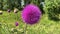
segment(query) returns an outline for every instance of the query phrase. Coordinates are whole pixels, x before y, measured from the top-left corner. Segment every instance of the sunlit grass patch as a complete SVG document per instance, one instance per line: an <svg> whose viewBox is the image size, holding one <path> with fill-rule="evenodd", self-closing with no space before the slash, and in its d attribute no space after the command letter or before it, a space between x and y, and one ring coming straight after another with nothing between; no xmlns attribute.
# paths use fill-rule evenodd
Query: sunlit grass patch
<svg viewBox="0 0 60 34"><path fill-rule="evenodd" d="M19 11L16 15L12 10L10 14L7 12L5 11L4 10L2 15L0 15L0 24L1 22L0 27L0 34L14 34L15 33L20 34L24 33L23 30L24 32L25 22L24 24L21 18L21 11ZM49 20L47 15L45 13L43 16L42 14L41 21L40 19L39 23L32 25L28 25L26 32L28 34L60 34L60 21L57 22L52 20ZM17 27L15 26L15 22L19 22L19 25Z"/></svg>

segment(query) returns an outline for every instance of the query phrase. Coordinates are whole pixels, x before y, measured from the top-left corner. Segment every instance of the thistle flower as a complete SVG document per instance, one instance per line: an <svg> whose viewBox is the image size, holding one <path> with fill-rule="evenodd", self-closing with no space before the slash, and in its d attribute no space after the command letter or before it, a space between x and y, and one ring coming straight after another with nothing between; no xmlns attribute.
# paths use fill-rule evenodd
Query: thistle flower
<svg viewBox="0 0 60 34"><path fill-rule="evenodd" d="M12 11L9 9L6 11L10 13Z"/></svg>
<svg viewBox="0 0 60 34"><path fill-rule="evenodd" d="M15 24L17 27L19 25L17 21Z"/></svg>
<svg viewBox="0 0 60 34"><path fill-rule="evenodd" d="M41 12L39 8L35 5L33 4L28 4L30 5L26 5L26 8L25 6L22 12L22 19L25 23L29 24L33 24L37 23L41 16Z"/></svg>

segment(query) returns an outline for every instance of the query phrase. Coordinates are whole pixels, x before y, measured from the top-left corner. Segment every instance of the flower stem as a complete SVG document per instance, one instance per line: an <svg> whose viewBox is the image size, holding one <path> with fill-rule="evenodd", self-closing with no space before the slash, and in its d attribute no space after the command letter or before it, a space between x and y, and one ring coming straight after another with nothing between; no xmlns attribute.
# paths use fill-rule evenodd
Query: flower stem
<svg viewBox="0 0 60 34"><path fill-rule="evenodd" d="M24 34L26 34L27 26L27 25L26 23L24 30Z"/></svg>

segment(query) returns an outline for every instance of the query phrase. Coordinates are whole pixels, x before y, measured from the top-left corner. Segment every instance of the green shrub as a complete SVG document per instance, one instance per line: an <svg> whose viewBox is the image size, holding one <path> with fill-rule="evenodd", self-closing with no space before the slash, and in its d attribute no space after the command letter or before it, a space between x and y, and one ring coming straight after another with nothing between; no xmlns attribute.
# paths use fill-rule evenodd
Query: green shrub
<svg viewBox="0 0 60 34"><path fill-rule="evenodd" d="M3 0L3 10L5 10L10 9L12 5L11 6L11 1L9 0Z"/></svg>
<svg viewBox="0 0 60 34"><path fill-rule="evenodd" d="M59 20L60 20L59 18L60 10L60 0L45 0L45 4L44 9L45 13L47 13L50 19Z"/></svg>
<svg viewBox="0 0 60 34"><path fill-rule="evenodd" d="M2 2L4 1L0 0L0 11L2 8Z"/></svg>
<svg viewBox="0 0 60 34"><path fill-rule="evenodd" d="M20 9L21 7L21 0L3 0L3 10L13 9L12 10L14 9L14 7Z"/></svg>

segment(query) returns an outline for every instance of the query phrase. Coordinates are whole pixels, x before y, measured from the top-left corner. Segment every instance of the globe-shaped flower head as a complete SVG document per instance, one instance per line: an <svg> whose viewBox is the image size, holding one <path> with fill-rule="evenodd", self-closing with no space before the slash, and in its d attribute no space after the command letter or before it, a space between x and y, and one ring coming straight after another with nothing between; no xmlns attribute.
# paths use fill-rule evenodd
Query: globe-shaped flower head
<svg viewBox="0 0 60 34"><path fill-rule="evenodd" d="M41 12L40 10L36 5L32 4L28 4L30 5L26 5L26 7L24 7L23 11L22 9L22 19L25 23L29 24L33 24L38 23L39 18L40 20Z"/></svg>

